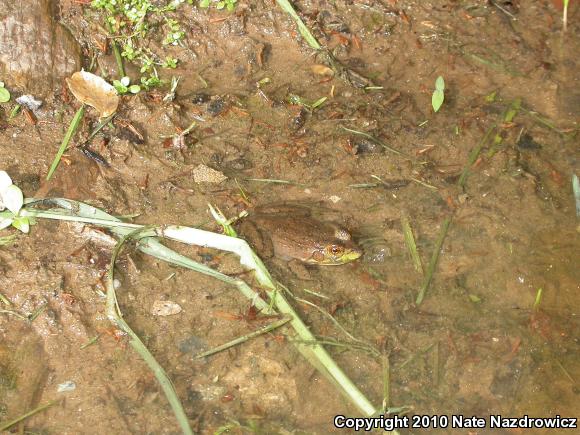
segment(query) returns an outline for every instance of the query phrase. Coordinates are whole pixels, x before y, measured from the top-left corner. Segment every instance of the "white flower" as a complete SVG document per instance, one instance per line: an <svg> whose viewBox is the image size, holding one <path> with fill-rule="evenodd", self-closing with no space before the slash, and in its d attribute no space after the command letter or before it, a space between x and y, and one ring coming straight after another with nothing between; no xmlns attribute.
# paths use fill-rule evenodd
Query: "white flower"
<svg viewBox="0 0 580 435"><path fill-rule="evenodd" d="M13 184L11 179L5 171L0 171L0 211L7 209L12 213L12 216L6 217L0 217L0 229L2 229L12 225L24 232L29 232L29 219L26 217L22 217L18 216L24 200L23 194L19 187Z"/></svg>
<svg viewBox="0 0 580 435"><path fill-rule="evenodd" d="M11 179L8 174L4 171L0 171L0 211L6 208L16 215L22 207L23 203L23 194L21 190L17 186L13 184Z"/></svg>

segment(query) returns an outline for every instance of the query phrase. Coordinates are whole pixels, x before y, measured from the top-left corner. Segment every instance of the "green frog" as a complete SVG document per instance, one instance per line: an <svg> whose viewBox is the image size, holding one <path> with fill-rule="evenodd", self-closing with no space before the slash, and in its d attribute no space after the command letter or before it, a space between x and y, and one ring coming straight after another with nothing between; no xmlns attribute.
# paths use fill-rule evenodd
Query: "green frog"
<svg viewBox="0 0 580 435"><path fill-rule="evenodd" d="M277 206L273 208L260 208L243 220L240 226L240 232L254 247L260 255L266 258L274 256L286 260L296 259L308 264L323 265L341 265L357 259L362 255L362 251L353 241L348 231L341 227L332 223L321 221L311 216L307 209Z"/></svg>

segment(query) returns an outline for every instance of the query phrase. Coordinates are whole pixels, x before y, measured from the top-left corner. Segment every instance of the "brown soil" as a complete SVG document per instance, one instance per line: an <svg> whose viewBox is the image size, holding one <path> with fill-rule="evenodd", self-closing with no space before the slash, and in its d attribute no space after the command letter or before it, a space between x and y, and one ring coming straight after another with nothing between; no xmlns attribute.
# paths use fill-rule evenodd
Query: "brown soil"
<svg viewBox="0 0 580 435"><path fill-rule="evenodd" d="M148 224L178 223L218 231L206 207L210 201L230 216L257 205L285 201L333 210L331 219L350 228L366 251L361 261L333 268L272 264L272 272L298 296L319 304L350 332L387 355L390 363L390 407L411 406L415 415L579 416L580 360L578 307L580 303L580 236L570 178L579 171L578 7L571 9L567 34L561 32L561 11L550 1L312 1L294 2L305 22L344 64L371 80L379 89L364 90L311 71L320 61L300 38L293 23L273 1L240 1L234 13L182 7L178 16L188 33L183 47L171 48L181 63L171 74L181 77L175 101L163 104L164 89L123 98L114 128L106 127L89 145L109 163L106 167L71 147L50 183L43 181L63 135L79 104L63 92L63 70L54 70L41 90L7 67L0 78L14 94L47 95L34 123L22 115L9 119L11 104L0 105L0 170L6 170L28 196L63 197L85 201L115 215L138 215L133 221ZM10 430L46 434L113 433L179 434L179 427L153 375L104 315L103 278L115 242L99 229L40 219L29 234L0 249L0 292L13 306L0 305L25 316L42 309L32 322L0 311L0 422L7 421L55 398L60 402ZM118 265L120 305L126 319L171 377L195 431L209 434L230 423L233 433L333 433L332 416L359 414L277 331L201 361L192 356L254 330L265 323L247 318L248 300L225 284L127 250ZM337 362L377 407L383 399L382 360L360 351L330 349ZM424 278L413 267L401 229L401 215L410 219L425 270L446 217L454 216L431 285L421 306L414 303ZM99 17L81 2L62 1L56 15L80 43L88 66ZM317 336L349 340L315 309L293 302ZM483 149L461 190L456 183L472 151L495 123L502 144ZM171 246L209 265L236 273L232 259L220 252ZM192 171L202 163L229 177L220 184L194 182ZM445 103L437 114L431 109L431 95L438 75L446 79ZM312 112L287 102L290 93L312 102L326 95L328 101ZM183 311L171 316L152 316L155 301L179 303ZM74 143L81 143L98 122L95 110L89 109ZM198 126L179 144L161 138L186 128L195 119ZM393 153L341 127L367 132L402 154ZM523 105L513 122L503 123L504 112L515 98ZM106 75L111 53L102 56L97 74ZM294 184L271 184L248 179L282 179ZM77 388L57 393L58 386L71 380ZM544 289L539 309L532 310L538 289ZM43 41L25 47L31 52L43 50ZM266 76L272 81L259 89L255 84ZM329 299L320 299L303 289L321 292Z"/></svg>

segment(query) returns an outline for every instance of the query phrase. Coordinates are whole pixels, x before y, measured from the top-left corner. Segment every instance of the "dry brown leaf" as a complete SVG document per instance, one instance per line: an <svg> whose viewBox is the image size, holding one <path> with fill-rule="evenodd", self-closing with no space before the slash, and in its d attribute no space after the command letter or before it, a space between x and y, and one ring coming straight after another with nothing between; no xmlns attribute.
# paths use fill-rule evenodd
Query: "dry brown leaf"
<svg viewBox="0 0 580 435"><path fill-rule="evenodd" d="M312 72L318 75L334 76L334 71L330 68L328 66L319 64L316 64L311 67Z"/></svg>
<svg viewBox="0 0 580 435"><path fill-rule="evenodd" d="M89 72L83 71L73 73L70 79L66 79L67 85L75 97L81 102L95 108L100 114L101 118L107 117L113 114L117 109L119 102L119 97L115 88L102 78Z"/></svg>

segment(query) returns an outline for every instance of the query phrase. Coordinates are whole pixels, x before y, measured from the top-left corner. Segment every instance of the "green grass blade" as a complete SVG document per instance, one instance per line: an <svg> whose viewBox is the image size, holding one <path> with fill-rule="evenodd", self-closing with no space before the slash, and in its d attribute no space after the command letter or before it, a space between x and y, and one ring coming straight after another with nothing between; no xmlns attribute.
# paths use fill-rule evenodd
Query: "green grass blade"
<svg viewBox="0 0 580 435"><path fill-rule="evenodd" d="M401 218L401 222L403 230L405 242L412 258L415 269L423 276L423 268L419 254L416 245L414 236L407 216L402 214Z"/></svg>
<svg viewBox="0 0 580 435"><path fill-rule="evenodd" d="M321 45L319 43L298 15L295 10L291 4L288 0L276 0L278 4L295 22L301 35L309 45L313 49L317 50L321 49Z"/></svg>
<svg viewBox="0 0 580 435"><path fill-rule="evenodd" d="M306 345L295 343L299 351L335 385L358 409L365 416L375 415L376 409L372 404L336 363L328 353L317 341L314 335L279 291L276 291L276 286L269 273L259 258L243 240L188 227L168 226L155 230L149 230L152 234L189 244L201 245L236 253L240 258L240 263L254 271L256 279L266 289L271 301L280 313L292 318L290 323L301 341L310 344ZM55 199L36 201L28 199L24 202L28 205L21 211L22 215L65 220L87 222L107 227L115 234L120 237L126 236L136 229L143 229L140 225L125 223L98 209L80 202L64 199ZM256 307L264 311L268 309L266 302L256 298L256 293L240 279L230 277L196 262L165 247L154 237L146 237L138 242L138 248L143 252L188 268L195 270L234 285L255 303ZM41 204L54 204L64 209L60 217L56 211L40 211L33 208L35 202Z"/></svg>
<svg viewBox="0 0 580 435"><path fill-rule="evenodd" d="M111 259L106 283L107 295L107 315L110 320L130 337L130 344L145 362L153 373L162 388L164 393L168 400L184 435L193 435L193 431L189 425L188 419L171 381L166 373L137 335L129 326L122 317L120 309L118 305L114 285L114 269L117 258L120 251L125 242L132 237L137 232L133 232L122 238L117 244L113 252Z"/></svg>
<svg viewBox="0 0 580 435"><path fill-rule="evenodd" d="M53 401L49 402L34 409L12 420L5 423L0 424L0 432L8 429L14 425L36 414L53 405L59 401L54 399Z"/></svg>
<svg viewBox="0 0 580 435"><path fill-rule="evenodd" d="M421 304L424 298L426 292L430 285L438 260L441 248L443 244L445 238L452 219L451 217L447 217L444 221L442 225L441 231L438 239L435 245L434 249L427 271L424 281L416 300L417 305Z"/></svg>
<svg viewBox="0 0 580 435"><path fill-rule="evenodd" d="M54 172L58 166L60 162L62 156L66 150L70 141L74 135L79 126L82 119L84 115L85 110L85 106L83 104L77 111L70 124L57 153L52 163L46 178L46 180L50 180Z"/></svg>
<svg viewBox="0 0 580 435"><path fill-rule="evenodd" d="M475 148L471 152L468 159L468 162L462 172L457 184L459 187L463 188L472 165L474 164L478 157L483 147L487 142L492 133L495 130L496 126L494 123L487 131L484 136Z"/></svg>

